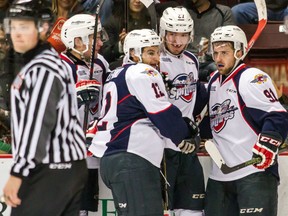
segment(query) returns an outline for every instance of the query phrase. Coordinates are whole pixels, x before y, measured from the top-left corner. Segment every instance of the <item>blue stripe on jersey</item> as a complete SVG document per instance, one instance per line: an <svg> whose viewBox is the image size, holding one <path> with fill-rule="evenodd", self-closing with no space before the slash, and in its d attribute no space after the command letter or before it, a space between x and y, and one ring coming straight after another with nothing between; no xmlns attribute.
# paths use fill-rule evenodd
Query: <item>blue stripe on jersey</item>
<svg viewBox="0 0 288 216"><path fill-rule="evenodd" d="M242 74L246 69L247 68L242 68L233 78L237 91L238 99L241 109L240 111L242 114L246 122L256 134L259 134L261 131L262 122L258 121L254 121L251 115L252 112L253 114L256 118L257 119L265 113L264 111L258 110L252 111L255 109L251 108L247 108L245 103L242 98L239 92L239 81Z"/></svg>
<svg viewBox="0 0 288 216"><path fill-rule="evenodd" d="M178 145L183 140L183 136L185 138L189 138L190 136L190 132L188 129L187 125L183 119L182 117L182 113L180 111L176 106L172 105L171 106L164 110L163 111L151 114L152 113L148 113L149 118L152 122L159 130L161 134L162 135L166 137L171 139L174 144Z"/></svg>
<svg viewBox="0 0 288 216"><path fill-rule="evenodd" d="M94 60L94 63L100 66L103 71L102 76L102 83L104 83L107 77L108 76L107 71L105 66L101 60L97 58L97 59Z"/></svg>
<svg viewBox="0 0 288 216"><path fill-rule="evenodd" d="M187 56L188 57L194 61L196 65L198 72L199 70L199 62L195 55L192 53L186 50L184 50L183 55Z"/></svg>
<svg viewBox="0 0 288 216"><path fill-rule="evenodd" d="M140 102L136 98L136 97L130 94L126 81L125 77L128 67L124 67L123 71L115 78L113 78L108 82L114 82L117 87L118 100L117 103L117 115L118 121L114 125L114 129L110 131L112 137L110 141L106 144L108 148L105 153L105 155L113 154L120 151L126 151L128 146L130 134L131 127L134 123L140 119L146 118L146 115Z"/></svg>

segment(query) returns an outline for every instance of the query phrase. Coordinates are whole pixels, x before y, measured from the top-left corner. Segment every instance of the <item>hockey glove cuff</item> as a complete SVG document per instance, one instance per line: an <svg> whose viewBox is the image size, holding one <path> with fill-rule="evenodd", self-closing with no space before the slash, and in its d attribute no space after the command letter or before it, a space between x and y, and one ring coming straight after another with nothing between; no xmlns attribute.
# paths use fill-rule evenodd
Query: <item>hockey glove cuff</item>
<svg viewBox="0 0 288 216"><path fill-rule="evenodd" d="M91 104L92 108L96 104L98 103L100 90L101 84L96 80L80 80L80 81L76 83L77 100L78 104L78 108L85 104Z"/></svg>
<svg viewBox="0 0 288 216"><path fill-rule="evenodd" d="M258 168L259 169L265 169L271 166L276 163L277 157L278 149L282 142L282 138L279 133L271 131L259 134L257 142L254 146L252 150L253 152L253 158L261 157L261 162L254 165L254 167Z"/></svg>
<svg viewBox="0 0 288 216"><path fill-rule="evenodd" d="M95 121L91 121L88 126L86 132L86 144L87 148L91 145L92 141L92 139L93 139L95 135L98 130L97 126L98 120L93 120Z"/></svg>
<svg viewBox="0 0 288 216"><path fill-rule="evenodd" d="M198 134L199 136L199 132L200 132L198 127L196 123L187 117L183 117L183 119L186 123L190 132L190 136L187 138L193 138L197 136Z"/></svg>

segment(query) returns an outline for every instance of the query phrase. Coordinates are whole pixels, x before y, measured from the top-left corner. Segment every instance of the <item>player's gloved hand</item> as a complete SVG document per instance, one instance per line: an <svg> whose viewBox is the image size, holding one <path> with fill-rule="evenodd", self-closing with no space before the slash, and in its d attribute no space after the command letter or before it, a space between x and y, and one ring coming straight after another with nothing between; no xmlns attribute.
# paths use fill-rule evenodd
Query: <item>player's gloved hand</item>
<svg viewBox="0 0 288 216"><path fill-rule="evenodd" d="M279 133L271 131L263 133L259 134L257 142L254 146L252 150L253 152L253 158L261 157L261 162L254 165L254 167L258 168L259 169L265 169L269 167L275 163L277 159L277 157L278 149L282 142L282 138Z"/></svg>
<svg viewBox="0 0 288 216"><path fill-rule="evenodd" d="M173 86L173 81L169 79L168 73L166 72L161 72L161 75L166 88L166 91L169 92Z"/></svg>
<svg viewBox="0 0 288 216"><path fill-rule="evenodd" d="M187 125L190 131L190 137L183 140L178 146L181 151L182 152L186 154L191 153L197 153L198 149L199 151L200 141L201 141L200 136L199 129L195 122L194 122L190 119L187 117L183 117L183 118Z"/></svg>
<svg viewBox="0 0 288 216"><path fill-rule="evenodd" d="M91 144L92 140L93 139L95 135L98 130L97 125L98 121L97 119L92 121L91 121L88 126L86 132L86 145L88 148Z"/></svg>
<svg viewBox="0 0 288 216"><path fill-rule="evenodd" d="M98 103L100 90L101 84L96 80L80 80L80 81L76 83L77 100L78 104L78 108L79 108L84 104L92 104L92 106L95 106L96 103Z"/></svg>
<svg viewBox="0 0 288 216"><path fill-rule="evenodd" d="M201 140L199 135L196 136L196 137L188 139L184 139L178 146L182 153L187 154L191 153L195 154L197 153L199 149L200 143Z"/></svg>

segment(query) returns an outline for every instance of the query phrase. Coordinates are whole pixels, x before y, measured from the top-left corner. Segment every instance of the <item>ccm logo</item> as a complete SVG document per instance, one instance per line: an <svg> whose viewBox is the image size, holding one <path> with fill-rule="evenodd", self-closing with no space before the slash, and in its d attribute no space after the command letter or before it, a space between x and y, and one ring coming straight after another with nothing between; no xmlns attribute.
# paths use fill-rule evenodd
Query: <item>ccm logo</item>
<svg viewBox="0 0 288 216"><path fill-rule="evenodd" d="M273 139L269 137L261 136L260 139L260 141L266 142L278 147L281 143L280 141Z"/></svg>
<svg viewBox="0 0 288 216"><path fill-rule="evenodd" d="M126 208L127 207L127 203L118 203L119 208Z"/></svg>
<svg viewBox="0 0 288 216"><path fill-rule="evenodd" d="M205 198L205 194L193 194L192 197L194 199L204 199Z"/></svg>
<svg viewBox="0 0 288 216"><path fill-rule="evenodd" d="M249 208L245 209L240 209L240 214L249 213L253 213L262 212L263 210L263 208Z"/></svg>

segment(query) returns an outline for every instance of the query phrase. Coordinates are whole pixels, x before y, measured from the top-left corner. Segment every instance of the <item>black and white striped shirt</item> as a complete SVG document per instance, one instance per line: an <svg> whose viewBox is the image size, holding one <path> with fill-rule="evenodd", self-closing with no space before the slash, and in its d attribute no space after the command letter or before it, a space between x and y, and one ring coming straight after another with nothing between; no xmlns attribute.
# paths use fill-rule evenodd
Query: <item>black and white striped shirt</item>
<svg viewBox="0 0 288 216"><path fill-rule="evenodd" d="M27 59L25 65L15 79L11 87L11 108L12 116L11 120L13 152L14 164L10 174L21 177L28 176L31 171L39 164L43 164L60 163L81 160L86 157L85 138L79 119L75 88L75 84L71 75L71 71L63 63L54 49L47 45L37 45L37 47L25 54Z"/></svg>

